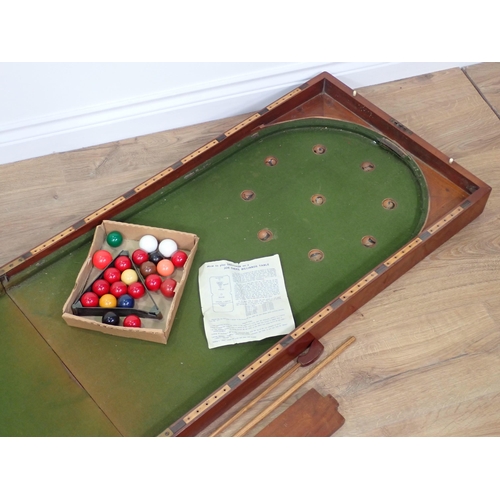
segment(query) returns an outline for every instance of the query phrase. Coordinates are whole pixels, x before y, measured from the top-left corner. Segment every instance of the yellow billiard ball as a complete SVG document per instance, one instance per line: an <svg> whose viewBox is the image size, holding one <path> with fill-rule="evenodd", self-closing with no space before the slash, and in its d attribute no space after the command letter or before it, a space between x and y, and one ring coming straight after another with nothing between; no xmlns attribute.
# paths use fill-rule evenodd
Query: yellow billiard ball
<svg viewBox="0 0 500 500"><path fill-rule="evenodd" d="M123 271L121 275L121 281L128 285L129 285L138 281L138 276L135 270L131 269L126 269L128 270Z"/></svg>
<svg viewBox="0 0 500 500"><path fill-rule="evenodd" d="M117 305L117 301L116 297L111 294L104 294L99 300L99 306L103 308L115 308Z"/></svg>

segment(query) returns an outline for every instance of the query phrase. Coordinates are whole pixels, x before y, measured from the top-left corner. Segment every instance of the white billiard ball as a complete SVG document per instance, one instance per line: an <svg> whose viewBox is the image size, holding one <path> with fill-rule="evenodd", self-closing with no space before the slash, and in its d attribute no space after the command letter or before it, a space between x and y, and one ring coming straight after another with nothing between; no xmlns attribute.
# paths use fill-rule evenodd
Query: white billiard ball
<svg viewBox="0 0 500 500"><path fill-rule="evenodd" d="M154 236L150 235L145 235L140 239L139 243L139 247L148 253L154 252L158 247L158 241Z"/></svg>
<svg viewBox="0 0 500 500"><path fill-rule="evenodd" d="M160 242L158 249L161 254L166 258L169 258L178 248L177 244L174 240L170 239L165 239Z"/></svg>

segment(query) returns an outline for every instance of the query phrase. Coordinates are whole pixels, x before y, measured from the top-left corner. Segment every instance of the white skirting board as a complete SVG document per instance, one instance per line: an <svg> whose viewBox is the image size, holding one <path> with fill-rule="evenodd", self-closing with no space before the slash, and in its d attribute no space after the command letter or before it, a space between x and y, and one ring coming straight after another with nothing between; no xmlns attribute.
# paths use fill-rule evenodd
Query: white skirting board
<svg viewBox="0 0 500 500"><path fill-rule="evenodd" d="M475 63L468 62L396 63L286 63L258 65L249 65L248 71L242 63L235 64L231 75L231 63L226 63L224 75L219 78L207 74L206 65L189 64L188 79L185 74L180 88L172 85L172 77L163 90L152 92L135 87L131 95L93 105L88 105L88 95L85 107L71 100L73 94L45 95L43 89L38 92L37 80L27 84L34 96L41 100L57 98L58 110L52 113L42 112L31 116L25 111L22 119L12 119L3 123L0 112L0 165L59 152L63 152L228 117L258 110L321 72L326 71L354 89L457 67L464 67ZM0 109L3 100L8 98L11 111L18 98L21 102L23 97L14 90L0 98ZM86 86L79 76L80 97L85 94ZM117 82L104 82L103 87L112 88ZM4 80L8 75L8 65L3 67ZM74 82L60 82L70 89ZM66 105L66 109L60 108L61 99ZM75 74L67 76L77 78ZM116 77L123 78L123 73Z"/></svg>

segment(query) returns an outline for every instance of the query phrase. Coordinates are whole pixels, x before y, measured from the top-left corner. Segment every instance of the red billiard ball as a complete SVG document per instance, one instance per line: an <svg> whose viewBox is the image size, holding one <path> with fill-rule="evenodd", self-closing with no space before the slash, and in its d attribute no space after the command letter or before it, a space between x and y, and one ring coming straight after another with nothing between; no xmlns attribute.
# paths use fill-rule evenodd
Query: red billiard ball
<svg viewBox="0 0 500 500"><path fill-rule="evenodd" d="M174 279L170 278L167 278L161 285L160 290L163 295L168 298L172 298L175 294L175 290L177 283Z"/></svg>
<svg viewBox="0 0 500 500"><path fill-rule="evenodd" d="M143 286L141 282L137 282L130 284L128 287L128 294L135 299L139 299L145 295L145 289L144 284Z"/></svg>
<svg viewBox="0 0 500 500"><path fill-rule="evenodd" d="M98 295L100 297L105 294L109 293L110 287L110 286L109 282L104 279L97 279L92 285L92 291Z"/></svg>
<svg viewBox="0 0 500 500"><path fill-rule="evenodd" d="M150 274L152 275L148 275L145 279L146 288L151 291L155 291L159 290L162 283L162 277L156 274Z"/></svg>
<svg viewBox="0 0 500 500"><path fill-rule="evenodd" d="M127 293L128 287L125 283L121 281L117 281L112 284L110 288L110 293L116 297L117 298L118 298Z"/></svg>
<svg viewBox="0 0 500 500"><path fill-rule="evenodd" d="M104 269L112 262L113 258L110 252L106 250L99 250L94 253L92 258L92 262L95 267L99 269Z"/></svg>
<svg viewBox="0 0 500 500"><path fill-rule="evenodd" d="M114 265L118 270L122 272L128 269L132 268L132 264L130 258L126 256L119 256L115 261Z"/></svg>
<svg viewBox="0 0 500 500"><path fill-rule="evenodd" d="M135 315L129 315L124 318L123 325L125 327L131 327L140 328L141 326L141 321L139 317Z"/></svg>
<svg viewBox="0 0 500 500"><path fill-rule="evenodd" d="M121 276L121 272L117 269L114 267L110 267L104 272L104 276L103 276L106 281L111 284L120 281Z"/></svg>
<svg viewBox="0 0 500 500"><path fill-rule="evenodd" d="M141 249L136 249L132 254L132 259L135 264L139 266L143 263L149 260L149 255L145 250Z"/></svg>
<svg viewBox="0 0 500 500"><path fill-rule="evenodd" d="M81 298L81 302L83 307L97 307L99 303L99 298L97 294L93 292L87 292L83 294Z"/></svg>
<svg viewBox="0 0 500 500"><path fill-rule="evenodd" d="M171 262L173 263L175 267L182 268L184 265L188 257L186 253L184 251L178 250L178 251L174 252L170 258Z"/></svg>

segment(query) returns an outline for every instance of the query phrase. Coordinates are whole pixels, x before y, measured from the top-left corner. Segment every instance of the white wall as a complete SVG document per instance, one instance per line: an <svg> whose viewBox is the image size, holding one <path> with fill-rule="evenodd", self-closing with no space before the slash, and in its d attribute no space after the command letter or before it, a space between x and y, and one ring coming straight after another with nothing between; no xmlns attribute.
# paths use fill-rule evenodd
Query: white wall
<svg viewBox="0 0 500 500"><path fill-rule="evenodd" d="M376 84L454 67L462 67L473 63L331 63L0 63L0 164L66 151L240 114L260 109L285 93L323 71L329 72L353 88Z"/></svg>

